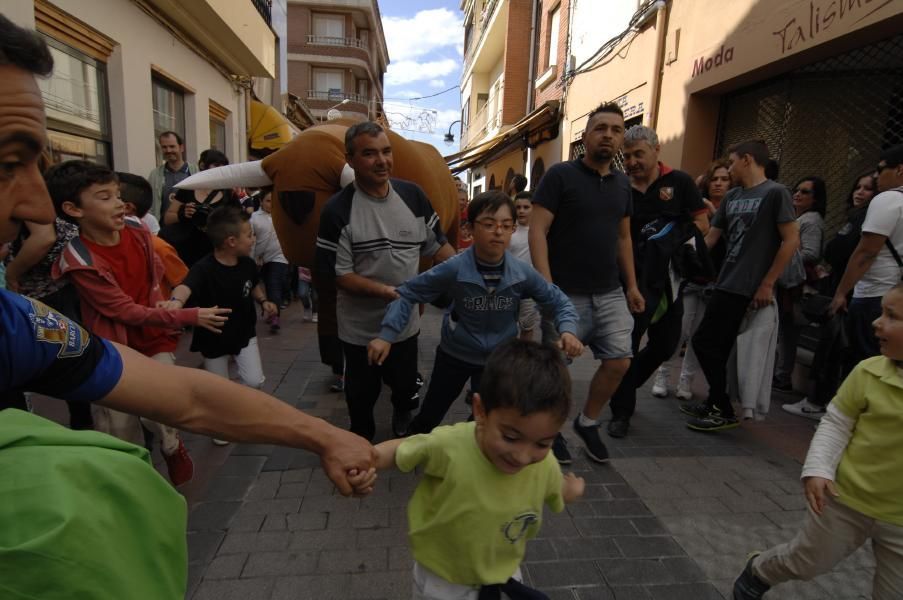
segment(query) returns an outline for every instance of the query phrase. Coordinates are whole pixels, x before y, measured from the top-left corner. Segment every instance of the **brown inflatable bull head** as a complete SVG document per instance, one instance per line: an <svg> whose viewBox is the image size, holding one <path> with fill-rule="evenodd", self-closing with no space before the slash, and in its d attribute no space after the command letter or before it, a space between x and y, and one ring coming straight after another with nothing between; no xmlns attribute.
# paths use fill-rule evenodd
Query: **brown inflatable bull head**
<svg viewBox="0 0 903 600"><path fill-rule="evenodd" d="M287 145L261 161L225 166L198 173L181 182L177 187L192 189L226 189L236 187L254 187L273 186L273 220L284 254L292 264L313 268L320 213L328 199L353 180L353 172L346 163L344 140L346 131L355 122L348 120L336 120L306 129ZM424 190L440 220L442 228L454 247L457 238L459 214L456 187L446 163L435 148L423 143L405 139L391 130L387 130L394 156L393 177L415 182ZM321 358L328 364L334 364L332 339L338 334L335 319L335 289L333 280L325 281L315 275L315 286L320 296L320 315L319 326Z"/></svg>

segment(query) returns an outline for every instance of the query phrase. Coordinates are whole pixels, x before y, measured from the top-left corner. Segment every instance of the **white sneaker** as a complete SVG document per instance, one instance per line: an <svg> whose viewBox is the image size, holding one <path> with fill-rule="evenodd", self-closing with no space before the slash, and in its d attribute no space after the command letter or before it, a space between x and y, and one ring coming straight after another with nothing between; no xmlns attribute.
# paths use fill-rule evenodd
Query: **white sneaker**
<svg viewBox="0 0 903 600"><path fill-rule="evenodd" d="M230 442L229 441L215 438L211 438L214 445L221 446L225 446L230 444Z"/></svg>
<svg viewBox="0 0 903 600"><path fill-rule="evenodd" d="M316 312L312 314L311 321L314 323L318 323L318 312L317 314Z"/></svg>
<svg viewBox="0 0 903 600"><path fill-rule="evenodd" d="M782 405L783 410L791 414L819 421L826 411L825 407L820 406L810 402L806 396L802 400L796 403Z"/></svg>
<svg viewBox="0 0 903 600"><path fill-rule="evenodd" d="M668 396L668 390L667 385L668 381L668 372L661 368L657 370L651 391L652 395L659 398L663 398Z"/></svg>
<svg viewBox="0 0 903 600"><path fill-rule="evenodd" d="M754 409L750 408L742 408L742 420L752 420L756 417Z"/></svg>
<svg viewBox="0 0 903 600"><path fill-rule="evenodd" d="M691 391L689 386L683 387L685 386L679 386L675 396L680 400L685 401L690 401L693 397L692 391Z"/></svg>

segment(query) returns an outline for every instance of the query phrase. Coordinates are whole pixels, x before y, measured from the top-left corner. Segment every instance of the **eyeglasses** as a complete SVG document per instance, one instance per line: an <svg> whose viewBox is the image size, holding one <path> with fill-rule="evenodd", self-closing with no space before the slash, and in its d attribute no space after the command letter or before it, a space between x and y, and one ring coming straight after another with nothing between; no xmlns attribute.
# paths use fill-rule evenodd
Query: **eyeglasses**
<svg viewBox="0 0 903 600"><path fill-rule="evenodd" d="M494 232L500 229L506 233L513 231L515 227L514 220L497 221L490 219L476 220L475 223L481 227L485 231L490 232Z"/></svg>
<svg viewBox="0 0 903 600"><path fill-rule="evenodd" d="M814 190L810 189L797 188L793 190L793 194L800 193L798 194L808 195L812 195L814 192Z"/></svg>

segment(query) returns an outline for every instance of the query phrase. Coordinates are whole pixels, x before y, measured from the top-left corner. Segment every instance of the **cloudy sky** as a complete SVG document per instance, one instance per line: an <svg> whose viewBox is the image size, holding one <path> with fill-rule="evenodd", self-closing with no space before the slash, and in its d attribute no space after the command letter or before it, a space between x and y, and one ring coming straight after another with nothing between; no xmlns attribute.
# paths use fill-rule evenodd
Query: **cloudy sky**
<svg viewBox="0 0 903 600"><path fill-rule="evenodd" d="M378 0L390 58L384 91L386 115L394 127L402 136L434 144L443 156L458 151L459 123L454 125L455 142L452 146L445 144L443 139L451 124L460 118L460 82L463 46L463 14L459 9L460 2L456 0L420 0L414 3L407 0Z"/></svg>

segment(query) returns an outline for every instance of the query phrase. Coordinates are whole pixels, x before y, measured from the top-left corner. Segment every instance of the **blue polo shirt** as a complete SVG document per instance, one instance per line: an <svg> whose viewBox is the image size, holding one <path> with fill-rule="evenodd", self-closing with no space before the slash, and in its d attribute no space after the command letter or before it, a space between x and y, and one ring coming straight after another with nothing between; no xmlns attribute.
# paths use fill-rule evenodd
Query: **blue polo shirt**
<svg viewBox="0 0 903 600"><path fill-rule="evenodd" d="M604 294L620 287L619 268L617 262L619 225L622 219L632 215L632 192L628 177L620 171L613 170L604 175L585 165L581 158L552 165L542 178L532 200L555 215L547 237L549 261L553 282L567 294Z"/></svg>

